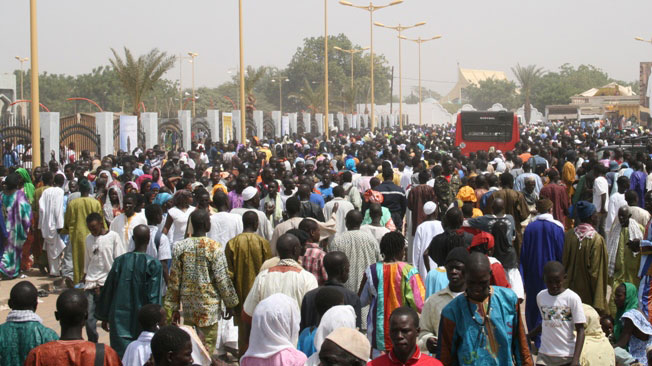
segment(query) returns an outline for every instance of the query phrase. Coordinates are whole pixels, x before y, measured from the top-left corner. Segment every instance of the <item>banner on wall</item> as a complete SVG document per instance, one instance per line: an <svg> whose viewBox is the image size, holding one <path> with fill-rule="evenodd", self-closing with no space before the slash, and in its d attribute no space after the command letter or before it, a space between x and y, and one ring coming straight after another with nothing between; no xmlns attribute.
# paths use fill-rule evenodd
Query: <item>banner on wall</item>
<svg viewBox="0 0 652 366"><path fill-rule="evenodd" d="M138 145L138 121L137 116L131 116L121 115L119 120L120 144L120 150L126 151L129 155Z"/></svg>
<svg viewBox="0 0 652 366"><path fill-rule="evenodd" d="M289 135L290 131L289 130L289 125L290 121L289 120L289 116L284 116L282 117L281 126L281 134L282 136L287 135Z"/></svg>
<svg viewBox="0 0 652 366"><path fill-rule="evenodd" d="M227 142L233 139L232 113L223 113L222 116L222 120L223 132L222 130L223 143L229 143Z"/></svg>

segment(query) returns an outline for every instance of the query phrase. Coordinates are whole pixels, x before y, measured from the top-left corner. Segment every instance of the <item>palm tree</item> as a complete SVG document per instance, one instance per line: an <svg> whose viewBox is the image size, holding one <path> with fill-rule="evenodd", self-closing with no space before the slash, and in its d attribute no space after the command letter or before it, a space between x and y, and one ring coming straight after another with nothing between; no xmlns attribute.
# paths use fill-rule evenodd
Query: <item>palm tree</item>
<svg viewBox="0 0 652 366"><path fill-rule="evenodd" d="M524 107L525 121L530 122L531 108L530 98L531 94L531 89L536 80L543 74L543 69L538 67L535 65L530 65L523 67L518 64L512 68L512 71L515 75L521 87L521 91L525 96L525 103Z"/></svg>
<svg viewBox="0 0 652 366"><path fill-rule="evenodd" d="M257 83L267 74L268 68L264 66L262 66L257 69L252 66L247 66L245 74L245 93L247 101L246 106L248 114L253 112L256 103L256 99L254 95L254 89Z"/></svg>
<svg viewBox="0 0 652 366"><path fill-rule="evenodd" d="M289 95L289 98L297 99L302 103L309 109L314 113L316 113L321 110L324 99L324 91L323 86L318 87L317 89L313 89L310 83L307 79L304 79L304 85L301 89L299 93L294 93Z"/></svg>
<svg viewBox="0 0 652 366"><path fill-rule="evenodd" d="M125 54L124 61L112 47L111 51L113 52L114 58L109 61L117 73L125 91L131 99L133 104L132 108L135 115L139 115L141 103L145 98L146 94L151 91L158 80L169 70L174 66L176 60L175 56L169 56L155 48L148 53L140 56L136 60L130 50L124 47Z"/></svg>

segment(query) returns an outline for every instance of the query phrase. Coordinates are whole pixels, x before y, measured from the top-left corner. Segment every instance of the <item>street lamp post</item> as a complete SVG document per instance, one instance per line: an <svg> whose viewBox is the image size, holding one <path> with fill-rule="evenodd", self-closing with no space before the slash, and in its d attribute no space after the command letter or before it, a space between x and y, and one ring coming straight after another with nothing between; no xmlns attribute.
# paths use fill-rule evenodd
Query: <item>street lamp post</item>
<svg viewBox="0 0 652 366"><path fill-rule="evenodd" d="M405 30L424 25L427 23L422 21L410 26L402 26L400 23L396 26L388 26L378 22L373 23L377 26L386 28L394 30L398 32L399 54L399 120L400 130L404 129L403 128L403 105L402 82L402 63L401 50L402 32Z"/></svg>
<svg viewBox="0 0 652 366"><path fill-rule="evenodd" d="M437 35L431 38L423 39L420 36L416 39L410 39L403 36L399 36L403 39L415 42L418 44L419 72L419 86L418 84L419 90L419 126L422 126L422 98L421 75L421 45L426 42L438 39L442 37L441 35Z"/></svg>
<svg viewBox="0 0 652 366"><path fill-rule="evenodd" d="M41 150L40 127L40 119L39 110L40 102L39 94L38 51L37 15L37 5L36 0L30 0L30 43L31 47L30 51L31 55L31 133L32 155L33 168L41 166Z"/></svg>
<svg viewBox="0 0 652 366"><path fill-rule="evenodd" d="M282 83L285 82L289 82L289 80L288 78L284 78L279 75L278 77L279 87L279 107L281 115L282 116L283 115L282 110ZM275 82L278 80L273 79L270 81Z"/></svg>
<svg viewBox="0 0 652 366"><path fill-rule="evenodd" d="M196 114L196 108L195 87L195 59L198 55L198 53L192 52L188 52L188 56L190 57L190 61L192 64L192 117L195 118Z"/></svg>
<svg viewBox="0 0 652 366"><path fill-rule="evenodd" d="M369 47L365 47L361 49L343 49L335 45L334 49L343 52L348 53L350 56L351 68L351 93L353 93L354 85L354 54L360 52L362 52L369 49ZM351 113L354 113L354 107L355 101L353 97L351 107Z"/></svg>
<svg viewBox="0 0 652 366"><path fill-rule="evenodd" d="M24 100L23 90L24 81L23 83L24 76L24 72L23 63L29 60L29 59L30 58L26 57L15 56L15 57L20 63L20 100ZM25 116L24 110L24 106L21 106L20 109L21 113L21 117Z"/></svg>
<svg viewBox="0 0 652 366"><path fill-rule="evenodd" d="M324 65L324 103L325 125L325 139L328 140L329 136L329 95L328 56L328 10L327 1L329 0L324 0Z"/></svg>
<svg viewBox="0 0 652 366"><path fill-rule="evenodd" d="M397 5L403 2L403 0L392 0L389 4L383 5L374 5L370 0L369 5L355 5L349 2L344 0L340 0L339 3L346 6L350 6L368 11L370 15L370 70L371 106L371 130L373 131L375 127L375 112L374 87L374 64L373 41L373 13L376 11L390 6Z"/></svg>
<svg viewBox="0 0 652 366"><path fill-rule="evenodd" d="M245 76L244 74L245 70L244 63L243 28L243 17L242 6L243 0L239 0L239 50L240 72L240 102L241 114L240 118L241 128L241 143L246 145L246 128L245 85Z"/></svg>

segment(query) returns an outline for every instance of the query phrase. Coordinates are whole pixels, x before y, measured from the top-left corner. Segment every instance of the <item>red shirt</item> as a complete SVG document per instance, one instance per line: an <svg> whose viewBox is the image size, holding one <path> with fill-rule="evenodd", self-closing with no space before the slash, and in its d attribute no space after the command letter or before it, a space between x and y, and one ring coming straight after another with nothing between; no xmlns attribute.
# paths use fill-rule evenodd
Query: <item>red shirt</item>
<svg viewBox="0 0 652 366"><path fill-rule="evenodd" d="M307 242L305 247L307 247L305 255L300 258L301 264L305 270L314 274L320 286L328 279L326 271L323 265L323 259L326 253L320 248L318 244L314 243Z"/></svg>
<svg viewBox="0 0 652 366"><path fill-rule="evenodd" d="M393 350L389 353L381 356L371 361L366 365L370 366L410 366L414 365L425 366L443 366L443 364L438 360L428 355L422 354L418 346L417 346L414 353L410 359L409 358L405 364L399 361Z"/></svg>

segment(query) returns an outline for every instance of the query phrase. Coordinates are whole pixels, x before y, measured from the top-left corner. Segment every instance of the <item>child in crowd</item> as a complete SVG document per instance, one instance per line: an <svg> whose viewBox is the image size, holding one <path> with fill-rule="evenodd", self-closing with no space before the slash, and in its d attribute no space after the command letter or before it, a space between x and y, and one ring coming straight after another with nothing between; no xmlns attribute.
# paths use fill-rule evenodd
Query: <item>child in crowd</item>
<svg viewBox="0 0 652 366"><path fill-rule="evenodd" d="M584 343L585 333L584 325L586 321L580 297L573 291L564 287L566 276L564 267L560 262L550 261L544 267L544 279L547 289L542 290L537 296L537 304L542 316L542 323L530 333L530 339L541 331L541 345L537 359L537 365L548 366L555 365L578 365Z"/></svg>

